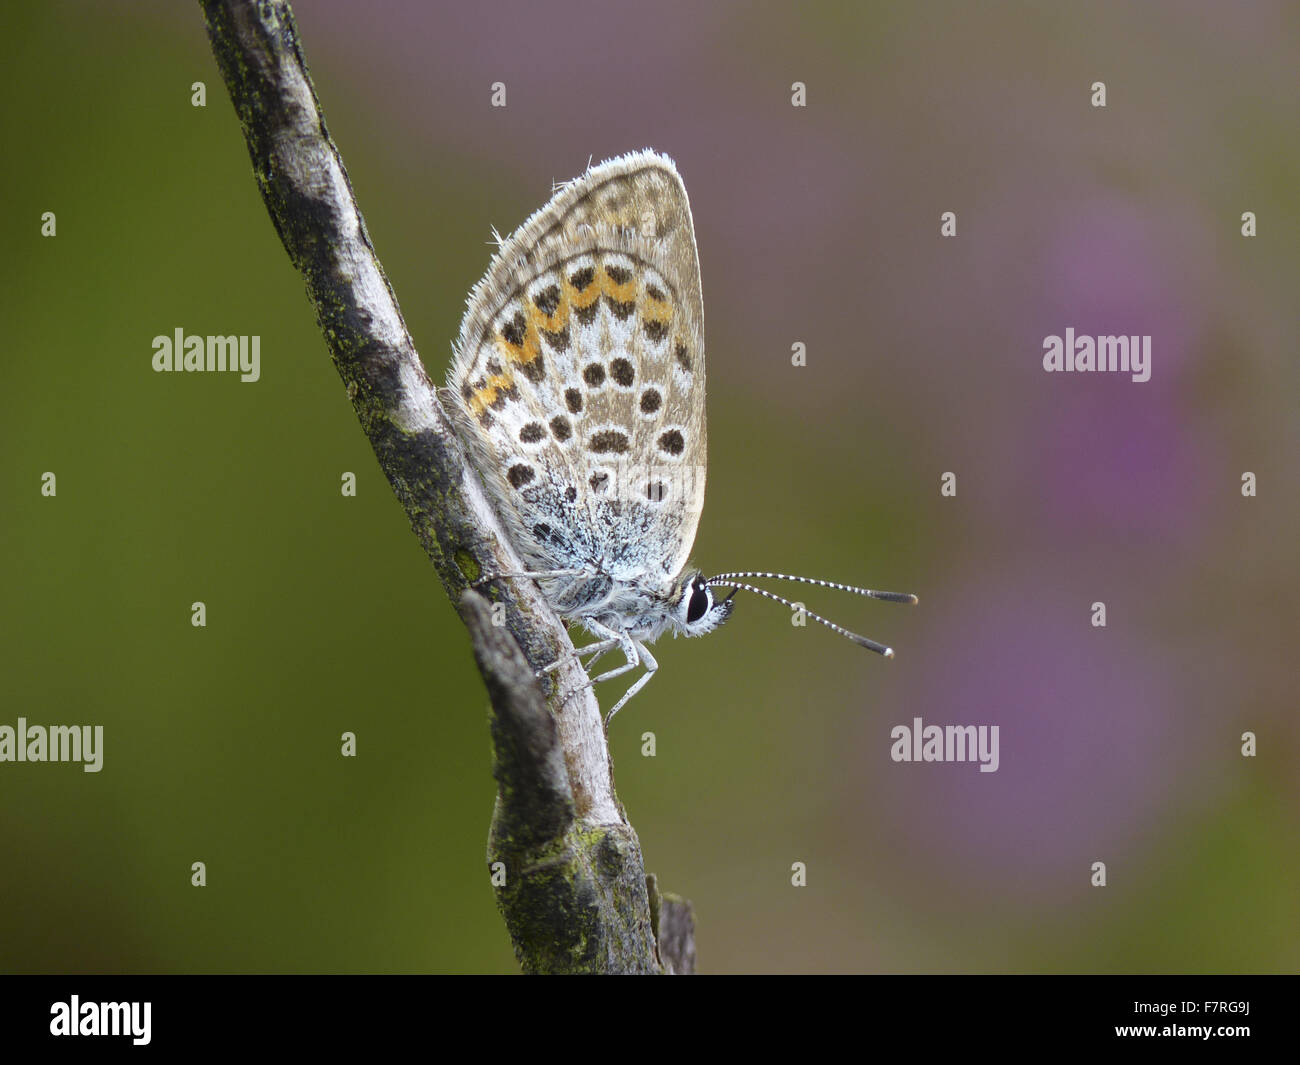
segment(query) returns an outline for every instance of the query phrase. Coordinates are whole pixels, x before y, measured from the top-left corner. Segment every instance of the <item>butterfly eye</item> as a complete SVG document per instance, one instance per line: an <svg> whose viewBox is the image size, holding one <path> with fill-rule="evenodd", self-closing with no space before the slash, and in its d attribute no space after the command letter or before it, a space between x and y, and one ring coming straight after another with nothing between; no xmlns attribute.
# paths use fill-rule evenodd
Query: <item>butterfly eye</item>
<svg viewBox="0 0 1300 1065"><path fill-rule="evenodd" d="M702 584L696 584L692 593L688 607L686 620L688 624L698 621L708 611L710 604L710 595L707 587Z"/></svg>

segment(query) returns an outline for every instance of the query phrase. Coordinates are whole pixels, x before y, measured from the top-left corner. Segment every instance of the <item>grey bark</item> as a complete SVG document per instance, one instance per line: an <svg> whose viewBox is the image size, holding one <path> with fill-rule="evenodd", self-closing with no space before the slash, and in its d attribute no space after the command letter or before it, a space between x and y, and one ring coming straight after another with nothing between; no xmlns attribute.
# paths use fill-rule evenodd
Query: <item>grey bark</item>
<svg viewBox="0 0 1300 1065"><path fill-rule="evenodd" d="M302 275L333 361L378 460L448 594L458 606L491 698L494 772L499 787L487 846L489 869L505 880L495 893L521 965L528 972L643 973L693 971L693 927L688 902L659 894L645 874L639 843L616 798L598 703L577 663L567 630L532 582L494 580L473 589L480 575L521 569L411 342L393 291L374 251L338 150L327 132L289 5L283 0L200 0L213 52L239 118L260 191L289 258ZM534 672L563 657L566 662L543 687ZM503 605L498 626L487 597Z"/></svg>

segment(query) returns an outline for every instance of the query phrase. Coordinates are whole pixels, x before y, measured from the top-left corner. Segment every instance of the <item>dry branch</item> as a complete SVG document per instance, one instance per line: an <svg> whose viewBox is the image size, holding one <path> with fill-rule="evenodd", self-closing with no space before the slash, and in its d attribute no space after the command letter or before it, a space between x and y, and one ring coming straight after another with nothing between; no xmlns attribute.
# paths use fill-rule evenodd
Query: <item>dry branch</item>
<svg viewBox="0 0 1300 1065"><path fill-rule="evenodd" d="M532 972L691 972L695 961L689 904L661 898L647 882L637 837L617 804L598 704L576 662L566 629L531 581L491 582L481 589L504 605L504 626L494 625L489 602L470 586L483 573L521 570L414 348L390 284L375 254L338 149L326 130L289 5L281 0L201 0L214 55L240 121L261 193L291 261L303 276L327 346L374 453L453 602L458 604L491 698L495 772L499 788L489 839L488 864L503 863L505 884L497 889L497 900L524 970ZM533 673L563 655L568 659L545 695Z"/></svg>

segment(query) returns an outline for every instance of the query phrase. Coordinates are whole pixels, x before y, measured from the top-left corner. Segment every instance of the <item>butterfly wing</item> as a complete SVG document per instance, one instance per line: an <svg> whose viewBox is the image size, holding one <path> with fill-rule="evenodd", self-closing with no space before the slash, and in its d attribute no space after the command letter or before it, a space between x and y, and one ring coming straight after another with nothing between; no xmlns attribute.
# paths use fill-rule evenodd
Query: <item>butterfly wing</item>
<svg viewBox="0 0 1300 1065"><path fill-rule="evenodd" d="M706 446L703 317L698 259L687 193L671 159L646 150L603 163L558 189L552 199L502 244L486 275L470 294L444 396L515 548L532 571L590 566L615 578L666 587L685 569L703 505Z"/></svg>

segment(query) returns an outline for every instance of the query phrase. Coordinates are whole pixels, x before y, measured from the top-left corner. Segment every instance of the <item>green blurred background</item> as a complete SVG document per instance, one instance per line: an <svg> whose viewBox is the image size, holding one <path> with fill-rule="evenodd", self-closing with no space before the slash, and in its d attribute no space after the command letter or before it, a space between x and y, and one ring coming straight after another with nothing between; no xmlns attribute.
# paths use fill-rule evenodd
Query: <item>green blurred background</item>
<svg viewBox="0 0 1300 1065"><path fill-rule="evenodd" d="M467 291L488 266L490 226L507 233L588 162L649 145L674 156L692 197L703 272L709 352L710 488L695 555L706 572L764 567L919 593L913 609L808 594L808 606L898 649L887 663L752 597L707 641L659 645L660 674L611 730L619 792L661 885L694 900L701 971L1295 971L1300 963L1300 797L1294 651L1297 612L1296 17L1295 5L1052 5L299 3L296 8L314 81L379 252L431 377L442 378ZM54 3L5 6L3 293L10 334L0 409L1 723L103 724L105 768L0 763L0 969L12 972L513 972L516 964L483 865L493 794L484 692L463 630L370 453L264 208L195 3ZM1043 374L1041 338L1065 330L1153 335L1151 383ZM1001 769L891 763L889 729L912 721L1001 725ZM152 337L175 331L261 335L261 380L151 372ZM357 732L359 758L339 757L342 731ZM1107 82L1107 109L1088 106L1092 81ZM1258 213L1259 237L1238 235L1243 210ZM1258 498L1240 497L1241 471L1259 475ZM958 212L958 238L938 237L945 210ZM1108 863L1109 887L1088 886L1094 860ZM1092 601L1107 602L1108 628L1089 625ZM789 106L794 80L808 84L808 108ZM1259 734L1259 757L1238 753L1246 729ZM940 499L939 475L952 470L959 495ZM507 83L508 107L488 106L494 81ZM208 887L189 886L193 861L207 863ZM808 863L808 887L790 886L793 861ZM658 757L639 756L643 731L656 732ZM40 236L41 212L57 213L57 237ZM190 106L192 82L207 83L207 108ZM342 472L358 474L357 498L340 495ZM207 603L207 628L190 626L193 601ZM807 344L808 367L790 367L793 342ZM42 472L57 473L57 497L41 497Z"/></svg>

